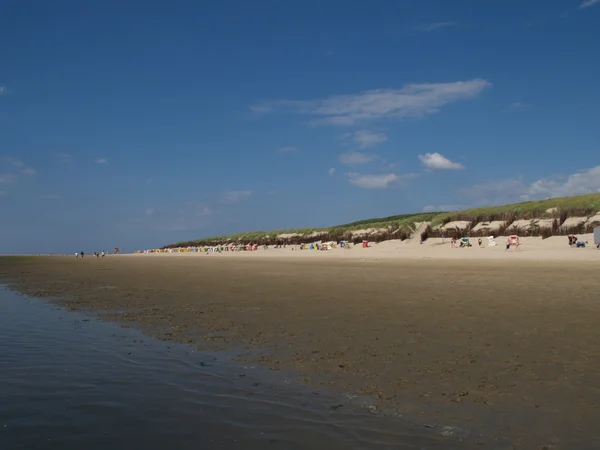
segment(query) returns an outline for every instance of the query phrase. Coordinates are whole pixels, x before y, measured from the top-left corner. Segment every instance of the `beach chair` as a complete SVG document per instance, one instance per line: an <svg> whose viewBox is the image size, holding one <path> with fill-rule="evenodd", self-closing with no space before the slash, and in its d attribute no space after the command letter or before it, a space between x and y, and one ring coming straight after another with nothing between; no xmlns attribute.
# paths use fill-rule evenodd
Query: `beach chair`
<svg viewBox="0 0 600 450"><path fill-rule="evenodd" d="M496 241L495 240L494 236L488 236L487 241L488 239L488 247L492 247L497 245Z"/></svg>
<svg viewBox="0 0 600 450"><path fill-rule="evenodd" d="M519 237L516 235L511 235L510 237L509 235L507 242L507 246L506 250L508 250L511 248L510 247L514 246L516 247L516 251L519 251L520 245Z"/></svg>

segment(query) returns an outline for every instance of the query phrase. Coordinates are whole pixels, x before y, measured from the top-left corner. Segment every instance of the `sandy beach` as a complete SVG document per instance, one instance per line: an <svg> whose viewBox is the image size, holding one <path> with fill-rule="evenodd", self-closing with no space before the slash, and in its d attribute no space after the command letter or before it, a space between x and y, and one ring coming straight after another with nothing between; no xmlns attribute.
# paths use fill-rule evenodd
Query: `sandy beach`
<svg viewBox="0 0 600 450"><path fill-rule="evenodd" d="M495 237L496 246L488 246L488 239L482 238L482 249L478 245L477 238L470 238L471 248L451 248L450 239L430 238L421 244L418 238L403 240L389 240L378 243L369 242L369 248L363 248L359 243L348 248L337 248L325 251L305 250L292 250L293 246L282 248L274 248L270 246L266 251L260 246L256 251L224 252L218 254L210 252L202 255L193 252L187 253L149 253L125 255L120 256L140 256L153 257L188 256L193 257L204 256L237 258L304 259L309 258L357 260L371 259L382 260L411 260L420 259L443 260L483 260L504 261L531 260L550 261L600 261L600 251L595 247L593 234L582 234L577 236L579 240L588 243L585 248L569 247L567 236L555 236L544 239L540 237L521 237L519 250L513 247L506 251L507 236Z"/></svg>
<svg viewBox="0 0 600 450"><path fill-rule="evenodd" d="M152 254L111 256L104 259L64 257L0 258L0 278L17 290L36 296L58 298L62 304L75 309L92 309L110 319L134 325L155 336L201 347L238 348L247 353L242 359L258 361L270 367L294 371L304 382L376 397L382 406L431 421L466 423L484 428L491 423L500 435L511 435L516 443L537 445L568 438L571 442L595 442L600 414L600 344L598 336L600 250L568 248L565 237L537 242L524 239L520 252L505 252L501 238L495 248L452 249L433 240L423 243L387 242L367 248L321 252L274 249L228 254Z"/></svg>

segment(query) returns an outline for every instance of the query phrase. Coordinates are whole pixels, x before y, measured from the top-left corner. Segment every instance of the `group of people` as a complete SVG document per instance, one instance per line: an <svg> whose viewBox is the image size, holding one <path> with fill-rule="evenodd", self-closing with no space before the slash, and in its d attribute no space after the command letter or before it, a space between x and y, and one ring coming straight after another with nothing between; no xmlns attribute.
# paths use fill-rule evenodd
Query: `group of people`
<svg viewBox="0 0 600 450"><path fill-rule="evenodd" d="M462 248L473 247L469 239L464 237L459 240L452 238L451 241L451 248ZM515 246L517 251L519 250L520 244L518 237L514 236L510 236L507 240L506 245L506 250L510 250L511 246ZM483 240L480 236L477 240L478 248L484 248L484 244ZM488 240L488 246L496 245L494 240L490 237Z"/></svg>
<svg viewBox="0 0 600 450"><path fill-rule="evenodd" d="M104 258L105 257L105 253L103 250L101 253L97 252L94 252L93 254L96 258L100 258L100 257ZM85 253L83 251L79 252L76 252L75 255L76 258L80 258L78 257L84 258Z"/></svg>
<svg viewBox="0 0 600 450"><path fill-rule="evenodd" d="M454 248L461 248L472 247L472 245L469 239L467 238L462 238L459 240L452 238L451 241L451 247ZM483 242L482 238L478 238L478 240L477 240L479 248L484 248Z"/></svg>
<svg viewBox="0 0 600 450"><path fill-rule="evenodd" d="M569 246L572 247L582 248L585 247L585 242L579 241L577 237L573 235L569 235L568 238Z"/></svg>

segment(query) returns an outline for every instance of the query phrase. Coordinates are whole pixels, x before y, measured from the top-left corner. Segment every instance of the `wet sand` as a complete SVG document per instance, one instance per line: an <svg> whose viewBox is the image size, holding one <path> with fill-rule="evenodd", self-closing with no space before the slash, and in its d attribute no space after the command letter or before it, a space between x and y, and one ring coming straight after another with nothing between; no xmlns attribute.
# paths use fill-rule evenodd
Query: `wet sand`
<svg viewBox="0 0 600 450"><path fill-rule="evenodd" d="M235 346L248 349L248 358L258 358L269 367L296 370L308 384L323 384L379 399L383 406L430 421L433 415L441 422L465 423L495 432L523 445L599 445L597 426L600 421L600 300L597 262L475 261L396 260L368 261L333 259L222 258L200 257L117 257L76 259L72 257L0 258L0 278L17 290L35 296L61 298L61 303L76 309L92 309L106 314L109 319L129 322L158 337L203 346L209 344L224 348Z"/></svg>

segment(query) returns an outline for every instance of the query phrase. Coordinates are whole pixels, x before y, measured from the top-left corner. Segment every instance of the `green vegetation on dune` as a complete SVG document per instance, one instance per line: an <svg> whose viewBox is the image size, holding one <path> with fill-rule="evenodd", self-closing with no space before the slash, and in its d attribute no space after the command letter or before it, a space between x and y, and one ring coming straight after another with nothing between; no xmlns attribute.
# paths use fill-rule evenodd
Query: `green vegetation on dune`
<svg viewBox="0 0 600 450"><path fill-rule="evenodd" d="M579 196L556 198L545 200L524 202L512 204L471 209L445 213L438 213L431 222L432 227L452 221L465 220L472 221L470 220L488 221L512 219L524 219L561 217L561 215L568 217L592 215L600 211L600 193Z"/></svg>
<svg viewBox="0 0 600 450"><path fill-rule="evenodd" d="M213 245L231 242L255 243L272 245L279 243L296 243L307 242L318 239L327 240L339 240L344 239L358 241L363 237L357 236L352 237L352 232L369 229L379 231L370 233L371 236L376 235L376 239L381 240L396 238L401 239L407 239L415 228L415 223L431 221L438 213L428 213L406 214L363 220L331 227L288 229L265 231L255 231L230 235L218 236L177 243L165 247L179 247L201 245Z"/></svg>
<svg viewBox="0 0 600 450"><path fill-rule="evenodd" d="M463 221L471 223L462 233L467 235L478 222L504 221L500 232L504 232L513 221L538 218L554 219L552 229L543 229L532 227L526 230L512 230L523 235L544 236L555 234L590 232L595 223L580 225L575 229L566 229L561 226L568 217L590 217L600 211L600 193L572 197L556 198L538 201L531 201L499 206L484 207L452 212L435 212L398 215L380 218L367 219L330 227L258 231L222 236L216 236L169 245L164 248L212 245L231 243L251 243L272 245L279 244L294 244L310 242L315 240L334 241L345 239L356 243L365 238L377 242L390 239L407 239L414 233L417 223L431 222L422 238L437 236L440 232L435 230L440 226L455 221ZM364 230L370 230L366 234Z"/></svg>

